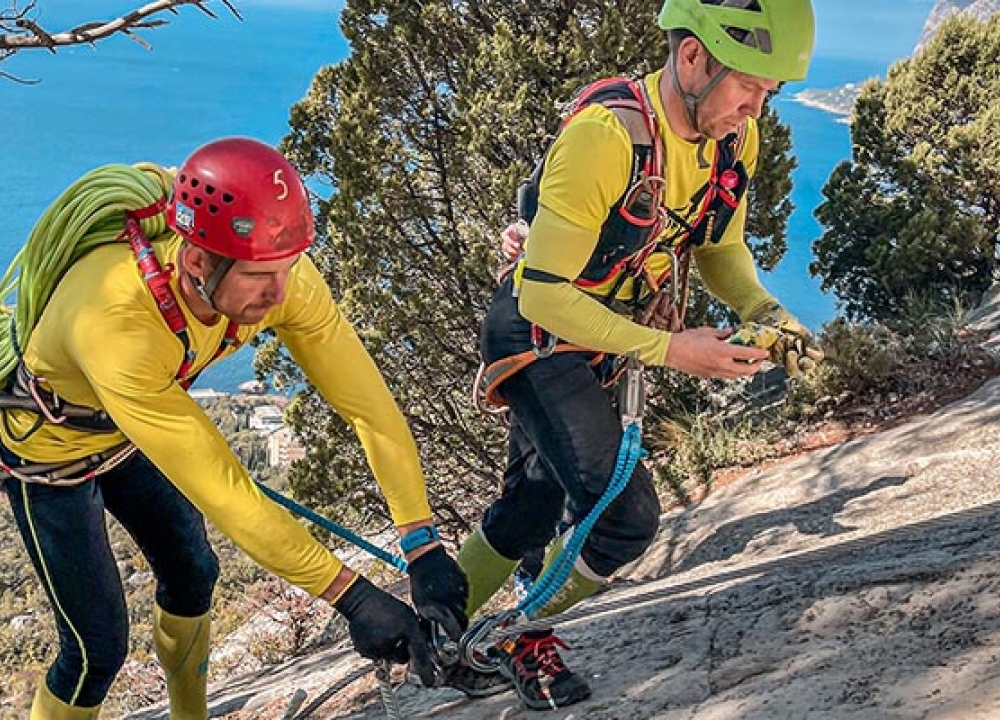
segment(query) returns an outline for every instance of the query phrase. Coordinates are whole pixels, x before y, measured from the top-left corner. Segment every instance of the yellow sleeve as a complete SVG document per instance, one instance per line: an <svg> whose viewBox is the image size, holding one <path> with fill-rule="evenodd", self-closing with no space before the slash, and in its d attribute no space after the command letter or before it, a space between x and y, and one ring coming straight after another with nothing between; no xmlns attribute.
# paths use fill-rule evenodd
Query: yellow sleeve
<svg viewBox="0 0 1000 720"><path fill-rule="evenodd" d="M620 354L634 354L647 365L664 365L671 334L635 323L611 310L567 281L555 283L534 281L524 277L520 285L519 310L524 317L564 340L590 349ZM526 251L526 267L539 269L558 277L576 278L595 248L597 238L595 232L573 224L543 205L532 224Z"/></svg>
<svg viewBox="0 0 1000 720"><path fill-rule="evenodd" d="M539 202L573 224L597 233L607 218L609 210L625 191L630 175L633 154L631 140L624 126L606 107L592 104L572 118L560 132L547 155L539 189Z"/></svg>
<svg viewBox="0 0 1000 720"><path fill-rule="evenodd" d="M403 415L388 388L381 373L359 339L353 327L335 304L323 279L310 259L303 255L288 288L282 316L276 320L274 327L296 361L324 398L352 428L360 439L376 479L387 501L394 523L399 526L431 517L424 479L415 442Z"/></svg>
<svg viewBox="0 0 1000 720"><path fill-rule="evenodd" d="M167 368L161 357L175 355L171 346L177 342L156 314L84 303L72 323L66 323L65 346L102 404L121 430L207 518L262 566L317 596L327 588L341 568L341 563L287 512L263 496L211 420L173 377L174 368ZM114 337L115 343L94 342L95 337Z"/></svg>

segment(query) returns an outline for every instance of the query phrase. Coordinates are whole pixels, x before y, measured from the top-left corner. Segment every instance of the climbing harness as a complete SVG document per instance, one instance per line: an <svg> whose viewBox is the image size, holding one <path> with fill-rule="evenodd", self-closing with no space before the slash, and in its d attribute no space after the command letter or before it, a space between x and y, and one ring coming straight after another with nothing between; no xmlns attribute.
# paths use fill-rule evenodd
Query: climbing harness
<svg viewBox="0 0 1000 720"><path fill-rule="evenodd" d="M138 450L133 444L126 442L100 453L96 453L84 458L66 463L24 463L17 465L10 465L0 459L0 482L6 477L13 477L24 482L29 482L60 486L71 486L81 484L109 471L131 457Z"/></svg>
<svg viewBox="0 0 1000 720"><path fill-rule="evenodd" d="M595 356L588 363L593 367L598 366L605 357L604 353L596 352L583 347L567 343L554 343L546 355L542 355L535 348L502 358L488 365L481 362L473 386L473 402L483 412L489 414L501 414L507 412L507 406L499 391L500 384L538 359L554 354L568 352L577 352L590 353Z"/></svg>
<svg viewBox="0 0 1000 720"><path fill-rule="evenodd" d="M644 325L655 316L667 319L665 331L681 331L688 297L691 249L707 242L718 242L735 213L748 185L748 175L740 159L745 139L745 127L715 143L709 179L691 199L693 220L688 220L664 204L665 176L665 148L660 135L656 114L643 82L612 76L585 87L563 110L559 132L577 114L595 102L609 109L625 127L633 143L631 173L626 190L612 207L601 229L595 249L582 273L571 283L590 293L610 283L609 288L594 296L608 306L630 314ZM536 324L531 324L531 349L479 366L471 393L476 407L488 414L503 414L507 409L499 386L508 378L536 360L560 352L595 352L563 342ZM539 206L541 179L552 140L530 175L518 189L517 205L520 223L530 226ZM549 282L556 278L524 266L524 256L499 275L501 281L512 272L517 280L523 278ZM668 270L656 277L646 263L654 252L669 252L672 256ZM617 297L628 278L632 279L631 297L624 299ZM604 385L612 386L622 372L621 362Z"/></svg>

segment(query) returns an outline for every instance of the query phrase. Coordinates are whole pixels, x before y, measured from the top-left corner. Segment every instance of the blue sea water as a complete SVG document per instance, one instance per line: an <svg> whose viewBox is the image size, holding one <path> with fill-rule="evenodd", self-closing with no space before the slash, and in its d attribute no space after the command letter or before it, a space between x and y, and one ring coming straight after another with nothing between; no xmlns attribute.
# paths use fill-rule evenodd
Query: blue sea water
<svg viewBox="0 0 1000 720"><path fill-rule="evenodd" d="M276 143L287 131L288 107L302 97L317 69L345 58L350 51L337 26L341 3L324 0L234 0L245 19L238 23L219 2L207 4L220 16L214 21L191 7L182 8L166 27L138 33L153 47L150 51L123 37L112 37L92 47L63 48L54 55L41 50L22 51L0 65L0 71L41 82L30 86L0 79L2 170L0 174L0 267L7 266L40 214L68 183L100 164L149 160L175 166L200 144L224 135L246 135ZM825 112L796 103L790 96L804 87L829 88L883 74L891 62L910 54L935 0L814 0L817 17L817 52L806 81L787 87L775 106L792 129L794 150L799 160L792 199L797 208L789 224L789 253L776 270L764 276L764 283L810 326L817 326L834 316L834 303L807 274L812 242L821 234L811 212L821 199L820 190L836 164L850 156L849 128ZM76 0L39 0L40 24L50 30L64 29L84 21L110 18L142 4L128 0L81 3ZM197 385L227 391L252 378L250 349L204 373Z"/></svg>

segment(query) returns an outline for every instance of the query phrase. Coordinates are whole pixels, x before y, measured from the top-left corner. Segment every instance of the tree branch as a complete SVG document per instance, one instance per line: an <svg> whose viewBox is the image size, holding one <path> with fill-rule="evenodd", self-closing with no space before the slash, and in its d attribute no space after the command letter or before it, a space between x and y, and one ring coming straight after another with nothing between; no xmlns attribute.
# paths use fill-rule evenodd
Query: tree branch
<svg viewBox="0 0 1000 720"><path fill-rule="evenodd" d="M55 53L57 47L94 43L117 33L123 34L149 49L150 45L132 31L139 29L146 29L159 27L169 23L163 19L149 19L156 14L167 11L177 14L176 7L192 5L214 19L218 16L207 7L208 0L156 0L113 20L86 23L62 32L50 33L35 22L32 15L37 3L32 0L20 10L16 4L0 11L0 62L22 49L43 48ZM237 19L242 20L242 16L230 0L219 0Z"/></svg>

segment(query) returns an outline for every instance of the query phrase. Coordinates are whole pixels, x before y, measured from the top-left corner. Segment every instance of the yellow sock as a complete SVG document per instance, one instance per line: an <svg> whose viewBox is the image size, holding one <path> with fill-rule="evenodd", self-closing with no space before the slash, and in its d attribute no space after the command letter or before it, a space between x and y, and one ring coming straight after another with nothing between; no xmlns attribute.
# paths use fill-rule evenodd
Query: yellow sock
<svg viewBox="0 0 1000 720"><path fill-rule="evenodd" d="M582 557L578 557L567 579L546 604L541 607L536 614L538 618L551 616L560 613L596 592L606 581L595 573L587 566ZM565 535L556 539L548 549L543 565L541 578L561 552L564 546Z"/></svg>
<svg viewBox="0 0 1000 720"><path fill-rule="evenodd" d="M30 712L30 720L95 720L98 716L101 706L89 707L80 707L67 704L55 697L48 688L44 678L35 695Z"/></svg>
<svg viewBox="0 0 1000 720"><path fill-rule="evenodd" d="M207 705L207 674L210 645L210 618L208 614L196 617L184 617L173 615L155 605L154 610L154 649L165 674L169 697L170 715L171 720L205 720L208 714Z"/></svg>
<svg viewBox="0 0 1000 720"><path fill-rule="evenodd" d="M504 557L489 544L479 527L468 537L458 553L457 562L468 578L469 586L469 593L466 610L467 616L471 617L504 583L510 576L517 565L517 561Z"/></svg>

